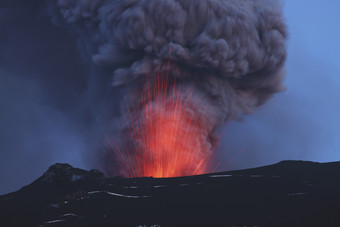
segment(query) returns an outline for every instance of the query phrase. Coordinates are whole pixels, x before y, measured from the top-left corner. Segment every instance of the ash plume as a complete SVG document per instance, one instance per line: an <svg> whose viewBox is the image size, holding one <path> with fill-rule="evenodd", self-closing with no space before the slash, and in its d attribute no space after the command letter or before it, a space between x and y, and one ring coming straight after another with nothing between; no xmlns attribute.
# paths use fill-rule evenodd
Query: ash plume
<svg viewBox="0 0 340 227"><path fill-rule="evenodd" d="M124 144L135 143L126 134L133 127L135 121L140 121L139 113L144 114L145 106L158 104L155 100L141 101L140 93L158 85L156 75L168 75L167 79L171 82L167 92L180 91L182 101L185 105L185 112L199 117L202 121L197 135L204 138L202 146L211 147L216 139L216 131L228 120L241 118L243 114L250 114L263 104L274 94L284 90L284 86L286 50L285 43L287 36L286 29L282 16L280 1L257 0L91 0L50 0L49 12L55 24L68 27L77 39L79 49L86 59L90 60L96 67L88 85L98 99L91 100L96 104L92 114L97 115L99 109L104 109L108 129L112 135L118 132ZM120 157L115 157L111 165L104 161L102 165L106 172L124 175L127 173L115 168ZM112 113L113 105L120 105L120 113ZM117 128L117 122L124 122L123 126ZM166 98L165 102L171 103L171 99ZM186 94L189 89L192 95ZM206 105L202 109L202 102ZM138 155L131 151L131 155Z"/></svg>

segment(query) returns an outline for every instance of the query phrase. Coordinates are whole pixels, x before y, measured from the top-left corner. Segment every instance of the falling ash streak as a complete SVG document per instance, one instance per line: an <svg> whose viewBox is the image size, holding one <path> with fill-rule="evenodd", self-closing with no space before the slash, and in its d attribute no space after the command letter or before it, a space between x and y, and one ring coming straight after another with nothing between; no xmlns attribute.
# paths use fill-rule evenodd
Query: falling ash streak
<svg viewBox="0 0 340 227"><path fill-rule="evenodd" d="M113 158L118 157L122 158L122 162L118 162L119 166L119 169L128 168L128 172L134 173L135 171L133 164L132 164L130 159L129 159L125 156L114 138L110 138L110 135L109 130L105 129L104 125L97 117L96 119L97 123L102 132L102 136L103 134L105 138L105 140L109 146L106 150L110 153L109 158L110 158L112 163L117 163L117 161ZM111 175L100 166L97 167L106 175L104 176L110 177ZM131 175L135 177L136 174ZM126 150L129 148L125 148Z"/></svg>
<svg viewBox="0 0 340 227"><path fill-rule="evenodd" d="M234 161L242 154L247 151L248 148L246 147L244 148L235 154L232 158L232 159L229 160L225 166L231 168Z"/></svg>

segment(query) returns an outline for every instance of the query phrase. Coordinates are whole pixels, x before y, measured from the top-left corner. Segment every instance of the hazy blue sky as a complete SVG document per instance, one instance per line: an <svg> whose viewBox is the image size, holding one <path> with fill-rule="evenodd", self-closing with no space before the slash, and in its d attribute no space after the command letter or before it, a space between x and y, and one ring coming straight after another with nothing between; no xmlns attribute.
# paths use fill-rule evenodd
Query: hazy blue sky
<svg viewBox="0 0 340 227"><path fill-rule="evenodd" d="M228 150L221 155L230 160L239 152L246 148L245 152L237 156L229 168L240 168L268 164L286 159L300 159L324 162L340 160L340 2L336 0L286 0L284 10L289 32L287 69L286 92L277 95L253 115L246 117L243 123L230 123L228 128L222 139L221 149Z"/></svg>
<svg viewBox="0 0 340 227"><path fill-rule="evenodd" d="M15 190L39 177L51 164L58 162L67 162L77 167L88 168L88 163L83 154L86 149L79 132L83 130L77 120L77 113L73 107L80 103L82 93L86 87L82 65L75 60L77 51L74 42L66 30L52 26L52 24L43 20L33 20L37 13L33 10L23 16L24 20L14 20L9 24L8 14L0 9L0 28L5 27L7 42L2 41L4 33L0 33L0 182L0 194ZM298 159L324 162L340 160L340 4L339 0L286 0L284 10L289 32L288 49L286 92L278 94L254 114L246 117L243 122L231 122L221 139L221 144L218 150L218 158L222 161L220 170L258 166L289 159ZM22 8L29 8L29 1L18 0ZM21 12L15 10L16 14L10 14L13 18Z"/></svg>

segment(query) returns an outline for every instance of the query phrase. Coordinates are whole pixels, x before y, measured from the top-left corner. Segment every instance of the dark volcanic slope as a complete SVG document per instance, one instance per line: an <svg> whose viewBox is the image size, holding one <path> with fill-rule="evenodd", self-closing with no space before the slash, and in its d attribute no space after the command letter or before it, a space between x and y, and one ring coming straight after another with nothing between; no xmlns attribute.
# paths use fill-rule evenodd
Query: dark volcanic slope
<svg viewBox="0 0 340 227"><path fill-rule="evenodd" d="M128 179L118 178L105 178L101 172L92 170L88 172L83 170L73 168L66 164L55 164L41 177L31 184L18 191L0 197L0 226L137 226L141 225L150 226L267 226L340 226L340 162L328 163L319 163L296 161L284 161L274 165L251 169L196 176L163 179L145 178Z"/></svg>

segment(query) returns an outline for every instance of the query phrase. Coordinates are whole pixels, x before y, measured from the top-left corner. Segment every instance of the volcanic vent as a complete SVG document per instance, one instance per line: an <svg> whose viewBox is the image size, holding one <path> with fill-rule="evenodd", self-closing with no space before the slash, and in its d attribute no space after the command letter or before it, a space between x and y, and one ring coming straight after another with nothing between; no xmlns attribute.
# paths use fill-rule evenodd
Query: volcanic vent
<svg viewBox="0 0 340 227"><path fill-rule="evenodd" d="M168 177L204 173L211 169L211 157L218 140L217 131L227 120L238 119L244 114L250 114L259 106L263 104L275 93L283 90L284 71L286 30L283 20L279 1L253 0L126 0L119 1L109 0L58 0L51 2L50 10L54 23L67 25L77 37L79 47L94 64L98 70L93 73L89 85L89 90L93 91L96 108L92 111L93 116L97 116L100 108L104 113L105 132L102 136L104 147L98 149L106 151L100 163L107 175ZM119 114L109 114L119 106Z"/></svg>

